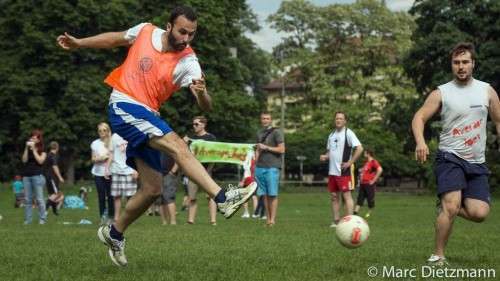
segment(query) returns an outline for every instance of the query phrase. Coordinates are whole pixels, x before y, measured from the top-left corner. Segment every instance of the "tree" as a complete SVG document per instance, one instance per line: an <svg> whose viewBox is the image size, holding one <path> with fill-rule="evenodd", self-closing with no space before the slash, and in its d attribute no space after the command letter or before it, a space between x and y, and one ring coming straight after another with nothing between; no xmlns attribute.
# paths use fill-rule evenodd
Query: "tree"
<svg viewBox="0 0 500 281"><path fill-rule="evenodd" d="M266 81L268 58L243 36L244 31L258 28L255 17L243 0L231 1L144 1L132 0L100 1L81 0L71 1L56 0L46 1L32 1L6 0L0 2L0 55L1 60L0 77L3 82L0 86L0 106L6 110L0 123L0 145L2 152L0 166L3 172L0 178L4 180L19 171L21 150L32 128L42 128L45 133L45 141L56 140L61 144L61 154L70 177L75 166L77 178L89 176L90 157L89 144L96 136L96 123L107 120L107 103L110 90L103 82L106 75L123 61L127 51L125 47L108 50L93 50L85 49L74 52L66 52L56 46L54 38L66 31L78 37L94 35L102 32L124 30L140 22L149 21L163 28L172 6L182 3L196 7L199 13L199 27L194 46L207 77L207 82L215 104L215 111L207 114L214 132L223 139L240 140L250 138L254 131L249 125L257 118L253 115L259 105L254 97L247 95L246 86L251 85L257 94ZM200 113L188 91L182 91L173 97L171 102L161 109L164 118L181 134L188 130L191 118ZM239 50L239 57L231 57L229 49L232 45ZM238 124L226 120L235 120Z"/></svg>
<svg viewBox="0 0 500 281"><path fill-rule="evenodd" d="M375 152L385 163L384 176L402 176L413 174L411 167L415 166L407 149L411 140L408 123L411 117L404 104L413 102L417 97L414 86L404 72L400 64L411 45L410 35L414 26L412 18L404 12L391 12L381 1L369 0L361 0L349 5L336 4L318 8L307 1L297 0L284 2L276 14L269 17L277 31L288 32L289 36L275 49L274 56L286 49L283 64L293 65L300 71L305 87L300 103L291 110L291 114L287 111L288 116L293 115L302 131L295 136L287 136L287 147L291 147L289 140L296 141L297 148L287 150L287 159L294 160L296 152L307 156L306 170L318 172L313 165L318 166L318 152L324 153L326 138L333 128L333 113L338 110L346 112L349 117L348 126L360 135L362 145L374 148ZM312 144L320 149L311 149ZM308 16L304 15L307 10Z"/></svg>

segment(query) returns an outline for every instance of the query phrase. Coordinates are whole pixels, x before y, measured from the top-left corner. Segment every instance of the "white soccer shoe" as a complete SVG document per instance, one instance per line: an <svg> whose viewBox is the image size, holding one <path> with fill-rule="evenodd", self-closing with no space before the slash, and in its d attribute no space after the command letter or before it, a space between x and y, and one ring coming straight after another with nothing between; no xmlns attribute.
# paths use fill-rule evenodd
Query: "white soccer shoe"
<svg viewBox="0 0 500 281"><path fill-rule="evenodd" d="M224 216L227 219L231 218L242 205L244 203L248 201L255 192L257 188L257 182L253 182L246 186L242 188L238 188L232 185L228 185L228 187L225 192L226 197L226 201L223 203L218 203L217 205L219 210Z"/></svg>
<svg viewBox="0 0 500 281"><path fill-rule="evenodd" d="M99 240L103 242L108 248L108 252L110 257L114 264L118 266L122 267L126 266L128 262L126 258L124 248L125 250L125 238L122 241L111 238L110 233L111 225L106 225L99 227L97 233Z"/></svg>
<svg viewBox="0 0 500 281"><path fill-rule="evenodd" d="M443 257L436 255L432 254L427 260L428 264L440 267L444 266L448 266L449 265L445 257Z"/></svg>

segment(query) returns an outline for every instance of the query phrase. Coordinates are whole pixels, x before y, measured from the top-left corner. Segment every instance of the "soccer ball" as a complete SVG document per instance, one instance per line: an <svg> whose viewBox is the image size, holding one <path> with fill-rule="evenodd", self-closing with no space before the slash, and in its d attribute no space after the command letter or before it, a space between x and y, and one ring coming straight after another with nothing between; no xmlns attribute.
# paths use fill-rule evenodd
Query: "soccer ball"
<svg viewBox="0 0 500 281"><path fill-rule="evenodd" d="M342 218L336 227L336 236L340 243L344 246L348 248L356 248L361 246L368 239L370 232L369 227L366 221L362 218L358 216L354 215L349 215Z"/></svg>

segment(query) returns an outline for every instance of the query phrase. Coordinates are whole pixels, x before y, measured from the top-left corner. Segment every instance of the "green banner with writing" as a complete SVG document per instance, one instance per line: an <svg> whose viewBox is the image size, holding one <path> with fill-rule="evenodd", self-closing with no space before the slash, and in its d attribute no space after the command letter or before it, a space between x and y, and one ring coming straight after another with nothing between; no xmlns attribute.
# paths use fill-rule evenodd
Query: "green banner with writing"
<svg viewBox="0 0 500 281"><path fill-rule="evenodd" d="M193 140L190 145L190 149L198 160L203 163L230 163L245 166L250 159L252 159L254 155L254 148L255 144L243 144L235 143L215 142L200 140Z"/></svg>

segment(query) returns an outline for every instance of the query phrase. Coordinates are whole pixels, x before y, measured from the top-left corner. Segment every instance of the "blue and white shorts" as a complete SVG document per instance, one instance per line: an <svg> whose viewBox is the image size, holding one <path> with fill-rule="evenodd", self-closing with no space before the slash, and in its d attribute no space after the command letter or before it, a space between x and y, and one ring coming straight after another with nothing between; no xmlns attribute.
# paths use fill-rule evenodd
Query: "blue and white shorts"
<svg viewBox="0 0 500 281"><path fill-rule="evenodd" d="M148 142L152 137L165 135L173 131L170 126L155 113L140 105L126 102L109 103L108 109L109 121L113 131L119 135L128 142L126 153L127 157L126 165L136 169L134 158L137 157L144 161L151 167L159 172L163 171L161 156L161 152L148 146Z"/></svg>

